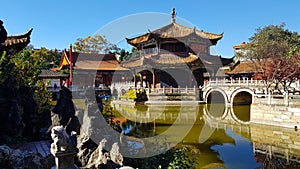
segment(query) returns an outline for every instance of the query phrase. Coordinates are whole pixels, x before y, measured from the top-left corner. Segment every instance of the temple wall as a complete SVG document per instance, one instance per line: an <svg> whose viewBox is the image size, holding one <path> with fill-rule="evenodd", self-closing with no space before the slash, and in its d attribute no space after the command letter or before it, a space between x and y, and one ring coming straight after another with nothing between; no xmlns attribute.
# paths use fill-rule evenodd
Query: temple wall
<svg viewBox="0 0 300 169"><path fill-rule="evenodd" d="M251 106L250 122L253 123L263 124L277 126L292 128L299 128L300 126L299 121L300 123L300 109L299 100L296 100L290 99L288 104L284 99L274 99L270 100L262 98L256 98L255 101Z"/></svg>

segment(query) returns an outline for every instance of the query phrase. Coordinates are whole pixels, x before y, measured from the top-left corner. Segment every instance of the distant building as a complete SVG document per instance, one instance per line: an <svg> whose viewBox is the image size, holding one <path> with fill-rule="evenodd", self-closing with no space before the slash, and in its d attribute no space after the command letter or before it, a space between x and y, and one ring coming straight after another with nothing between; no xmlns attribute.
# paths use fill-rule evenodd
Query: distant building
<svg viewBox="0 0 300 169"><path fill-rule="evenodd" d="M248 43L244 42L238 45L233 46L235 58L236 60L243 61L247 60L247 59L240 57L239 56L240 53L244 55L248 53L248 50L245 49L245 45Z"/></svg>
<svg viewBox="0 0 300 169"><path fill-rule="evenodd" d="M113 78L119 81L125 80L128 73L128 69L120 67L119 62L117 59L116 54L90 54L84 53L72 52L72 66L73 70L72 77L73 75L72 85L79 86L92 86L96 87L103 86L110 86L113 80ZM56 68L51 69L55 71L62 70L69 70L71 62L70 59L70 52L64 51L62 54L61 60L59 66ZM70 81L68 79L67 83Z"/></svg>
<svg viewBox="0 0 300 169"><path fill-rule="evenodd" d="M250 79L259 80L261 79L261 75L263 72L263 70L260 64L256 61L252 61L248 59L244 58L238 57L238 53L247 54L248 51L244 49L244 48L246 44L244 41L242 44L236 45L233 47L236 59L236 63L229 67L231 68L226 73L228 76L228 78L236 79L241 78L246 78Z"/></svg>
<svg viewBox="0 0 300 169"><path fill-rule="evenodd" d="M46 87L48 87L48 90L54 91L58 91L64 83L69 77L69 74L65 74L60 72L47 69L43 69L38 77L40 79L50 84Z"/></svg>
<svg viewBox="0 0 300 169"><path fill-rule="evenodd" d="M263 71L260 64L257 63L259 62L247 61L237 61L231 68L231 70L226 72L229 78L235 79L242 78L246 78L251 79L251 78L255 80L260 80L261 78L260 74L263 72Z"/></svg>

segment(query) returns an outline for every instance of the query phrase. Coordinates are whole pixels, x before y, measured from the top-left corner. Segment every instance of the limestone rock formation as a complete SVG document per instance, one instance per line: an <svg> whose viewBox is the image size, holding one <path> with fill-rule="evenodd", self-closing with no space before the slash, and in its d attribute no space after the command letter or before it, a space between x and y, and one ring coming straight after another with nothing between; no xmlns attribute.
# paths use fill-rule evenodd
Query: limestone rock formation
<svg viewBox="0 0 300 169"><path fill-rule="evenodd" d="M58 100L56 105L52 111L51 114L52 125L49 127L48 132L50 132L52 128L52 127L61 125L66 128L66 131L70 136L71 132L71 131L75 131L78 134L80 134L80 129L81 125L77 117L76 115L75 117L75 109L74 104L72 100L72 92L68 89L66 87L62 87L62 88L60 91L60 96Z"/></svg>
<svg viewBox="0 0 300 169"><path fill-rule="evenodd" d="M5 168L16 169L22 169L26 168L35 169L47 169L52 168L50 167L54 165L54 159L52 155L46 156L48 157L43 157L39 154L36 154L31 152L23 151L12 149L6 145L2 145L1 147L0 145L0 168L7 169Z"/></svg>
<svg viewBox="0 0 300 169"><path fill-rule="evenodd" d="M77 141L78 139L77 149L78 147L77 160L77 164L80 166L86 166L88 162L89 158L94 151L96 150L98 145L89 137L87 135L81 134L80 136L79 134Z"/></svg>
<svg viewBox="0 0 300 169"><path fill-rule="evenodd" d="M102 139L97 148L94 152L90 155L89 160L86 166L84 166L84 168L88 168L105 169L115 169L119 168L123 166L123 157L119 151L119 147L117 143L114 143L110 151L107 151L105 148L107 140L105 138L103 139Z"/></svg>
<svg viewBox="0 0 300 169"><path fill-rule="evenodd" d="M116 142L112 145L106 143L110 143L111 140L103 139L99 142L98 146L91 137L82 133L78 138L78 144L77 146L78 150L79 150L77 154L78 166L82 166L83 169L93 168L108 169L115 169L119 168L124 165L123 164L123 157L119 150L119 146Z"/></svg>

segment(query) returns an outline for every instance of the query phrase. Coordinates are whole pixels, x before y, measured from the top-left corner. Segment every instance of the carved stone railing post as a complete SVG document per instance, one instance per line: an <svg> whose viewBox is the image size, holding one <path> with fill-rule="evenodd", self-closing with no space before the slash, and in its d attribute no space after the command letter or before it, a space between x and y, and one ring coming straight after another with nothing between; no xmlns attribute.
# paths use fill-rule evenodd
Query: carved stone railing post
<svg viewBox="0 0 300 169"><path fill-rule="evenodd" d="M51 136L53 140L53 142L50 149L51 154L55 157L55 166L51 168L54 169L78 169L78 168L74 163L74 158L76 155L78 151L76 147L77 143L77 136L76 132L72 132L70 137L68 134L67 134L63 126L54 126L51 130Z"/></svg>
<svg viewBox="0 0 300 169"><path fill-rule="evenodd" d="M57 165L51 168L53 169L78 169L78 168L74 163L74 157L76 156L77 152L78 151L69 151L67 152L59 152L54 155L55 159L55 165Z"/></svg>

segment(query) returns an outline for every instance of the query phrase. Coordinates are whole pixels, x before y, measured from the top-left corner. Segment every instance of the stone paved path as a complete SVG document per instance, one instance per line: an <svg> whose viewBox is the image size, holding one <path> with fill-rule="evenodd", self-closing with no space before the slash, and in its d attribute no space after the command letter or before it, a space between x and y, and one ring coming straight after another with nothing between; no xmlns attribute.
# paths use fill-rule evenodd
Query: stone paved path
<svg viewBox="0 0 300 169"><path fill-rule="evenodd" d="M22 151L29 151L34 153L38 153L42 155L44 157L48 156L50 153L50 149L51 141L49 140L42 140L44 141L39 141L22 144L10 146L12 147L10 148L19 149Z"/></svg>

